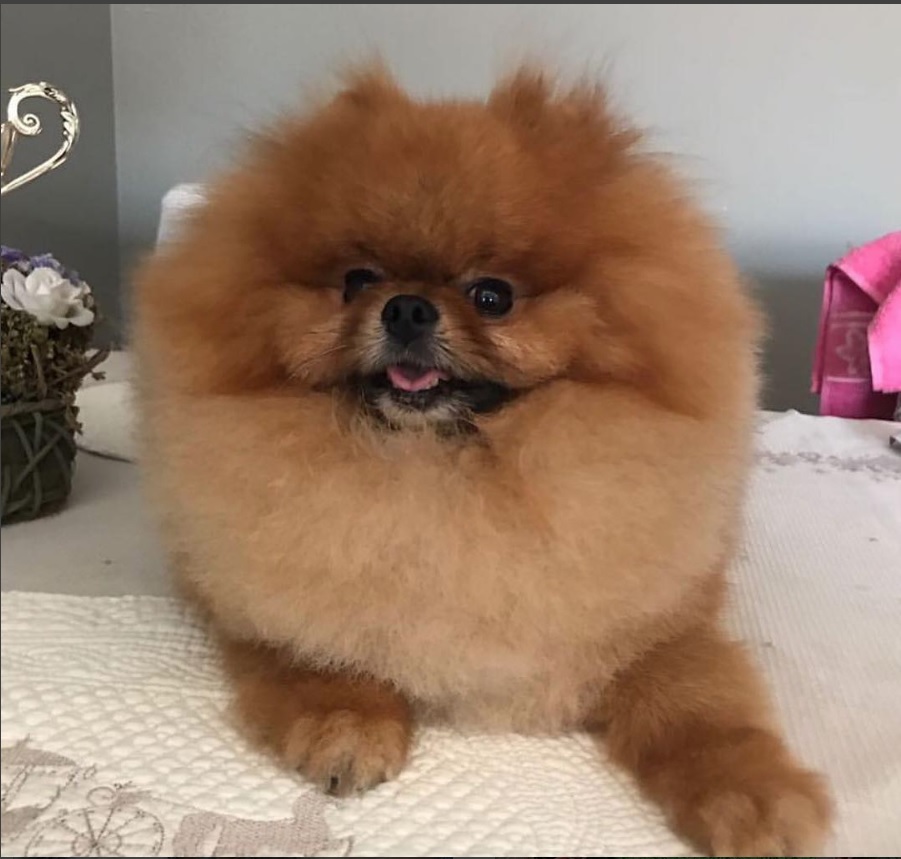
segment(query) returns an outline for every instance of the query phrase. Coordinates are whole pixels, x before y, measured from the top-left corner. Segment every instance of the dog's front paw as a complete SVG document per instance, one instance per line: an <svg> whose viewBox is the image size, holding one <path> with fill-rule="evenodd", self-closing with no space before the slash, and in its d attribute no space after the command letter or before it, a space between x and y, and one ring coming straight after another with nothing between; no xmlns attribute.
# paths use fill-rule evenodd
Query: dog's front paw
<svg viewBox="0 0 901 859"><path fill-rule="evenodd" d="M790 760L779 742L764 733L733 745L698 750L679 775L685 780L681 798L673 802L670 808L676 827L712 856L816 856L824 846L831 815L831 804L823 779L814 773L799 767Z"/></svg>
<svg viewBox="0 0 901 859"><path fill-rule="evenodd" d="M408 723L383 714L370 715L350 710L337 710L329 712L305 714L297 718L289 728L283 747L283 758L288 765L297 769L328 793L339 797L366 790L397 776L406 763L410 742L410 729Z"/></svg>
<svg viewBox="0 0 901 859"><path fill-rule="evenodd" d="M818 855L825 840L829 815L829 803L819 779L813 773L797 770L757 784L737 786L705 797L697 807L698 819L706 833L712 856L803 856Z"/></svg>
<svg viewBox="0 0 901 859"><path fill-rule="evenodd" d="M223 640L224 665L236 686L235 713L251 739L278 757L286 766L299 771L331 794L343 796L370 788L397 775L406 763L413 734L413 712L408 702L395 686L358 674L321 671L302 666L283 652L261 644Z"/></svg>

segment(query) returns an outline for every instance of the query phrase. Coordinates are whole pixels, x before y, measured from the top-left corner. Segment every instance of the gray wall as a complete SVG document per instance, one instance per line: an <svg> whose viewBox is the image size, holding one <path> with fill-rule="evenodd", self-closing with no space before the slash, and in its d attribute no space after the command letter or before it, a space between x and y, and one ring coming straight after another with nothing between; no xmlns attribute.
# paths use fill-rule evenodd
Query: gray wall
<svg viewBox="0 0 901 859"><path fill-rule="evenodd" d="M0 8L0 33L2 37L0 64L4 117L9 87L45 79L61 88L75 101L82 120L82 134L68 161L54 172L4 197L0 214L0 231L3 243L34 253L49 251L79 272L94 290L107 323L97 333L102 340L115 338L120 317L119 261L110 20L108 4L3 4ZM41 116L45 129L35 138L19 137L10 175L17 175L50 155L60 144L60 124L54 106L39 99L26 101L24 108Z"/></svg>
<svg viewBox="0 0 901 859"><path fill-rule="evenodd" d="M679 164L697 179L698 193L726 228L729 242L746 271L756 279L773 324L766 364L772 379L767 400L772 407L812 408L809 373L824 266L849 246L901 226L901 174L897 147L901 136L901 75L898 51L901 5L553 5L547 4L153 5L113 4L112 17L121 240L125 261L152 242L161 194L175 182L201 179L226 159L242 130L299 101L304 85L319 84L334 67L380 49L403 82L419 93L484 94L496 72L525 50L535 50L573 70L608 67L620 104L649 129L653 147L680 155Z"/></svg>

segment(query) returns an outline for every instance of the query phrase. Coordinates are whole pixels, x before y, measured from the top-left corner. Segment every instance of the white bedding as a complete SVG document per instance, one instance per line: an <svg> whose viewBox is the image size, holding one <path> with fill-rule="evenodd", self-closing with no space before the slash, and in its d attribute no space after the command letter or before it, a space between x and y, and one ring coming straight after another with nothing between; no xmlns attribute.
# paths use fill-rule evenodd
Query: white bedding
<svg viewBox="0 0 901 859"><path fill-rule="evenodd" d="M628 779L608 765L585 736L548 740L425 732L419 737L412 765L400 778L359 799L326 800L246 747L225 718L226 693L204 634L171 600L148 597L102 598L8 592L2 599L2 855L54 856L369 855L490 856L517 855L686 855L686 847L667 832L656 812L637 796ZM746 545L732 572L735 584L731 624L749 642L774 691L792 744L810 764L829 773L840 814L829 855L899 855L901 838L901 456L888 448L889 424L806 417L792 413L761 418L758 464L748 509ZM58 564L66 565L66 546L59 546Z"/></svg>

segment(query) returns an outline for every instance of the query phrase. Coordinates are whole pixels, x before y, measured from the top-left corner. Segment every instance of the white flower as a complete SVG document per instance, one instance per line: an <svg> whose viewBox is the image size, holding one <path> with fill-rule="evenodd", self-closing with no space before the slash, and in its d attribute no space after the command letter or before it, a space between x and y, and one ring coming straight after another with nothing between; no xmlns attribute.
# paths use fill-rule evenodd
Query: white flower
<svg viewBox="0 0 901 859"><path fill-rule="evenodd" d="M30 314L42 325L64 329L70 324L77 326L86 326L94 320L94 312L85 306L85 297L91 293L87 284L75 285L51 268L41 267L33 269L27 276L11 268L4 272L0 289L0 297L10 308Z"/></svg>

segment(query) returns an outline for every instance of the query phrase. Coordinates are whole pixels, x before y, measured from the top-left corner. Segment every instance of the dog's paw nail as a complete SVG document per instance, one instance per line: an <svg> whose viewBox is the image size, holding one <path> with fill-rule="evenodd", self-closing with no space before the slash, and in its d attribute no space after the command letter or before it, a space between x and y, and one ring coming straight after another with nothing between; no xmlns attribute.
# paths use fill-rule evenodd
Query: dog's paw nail
<svg viewBox="0 0 901 859"><path fill-rule="evenodd" d="M314 717L305 716L294 723L288 737L284 754L286 761L332 796L343 797L372 788L397 775L406 761L410 737L408 724L384 718L374 719L363 714L349 711L337 711Z"/></svg>

